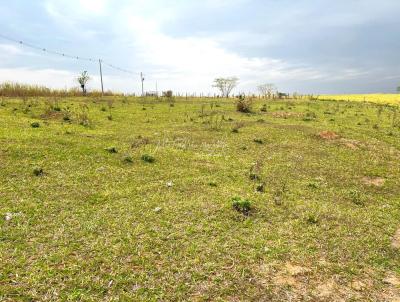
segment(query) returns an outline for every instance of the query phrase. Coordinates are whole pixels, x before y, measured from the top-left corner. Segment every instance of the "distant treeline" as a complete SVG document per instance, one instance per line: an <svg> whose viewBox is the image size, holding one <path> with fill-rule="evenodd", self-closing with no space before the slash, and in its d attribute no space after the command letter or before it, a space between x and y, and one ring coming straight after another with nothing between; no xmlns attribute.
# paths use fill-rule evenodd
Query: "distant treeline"
<svg viewBox="0 0 400 302"><path fill-rule="evenodd" d="M43 86L23 84L8 82L0 84L0 97L30 97L53 96L64 97L69 96L74 97L83 95L82 91L78 88L62 89L51 89ZM102 95L101 91L92 91L85 94L88 96L100 96ZM104 93L105 96L109 96L122 95L122 94L115 93L108 91Z"/></svg>

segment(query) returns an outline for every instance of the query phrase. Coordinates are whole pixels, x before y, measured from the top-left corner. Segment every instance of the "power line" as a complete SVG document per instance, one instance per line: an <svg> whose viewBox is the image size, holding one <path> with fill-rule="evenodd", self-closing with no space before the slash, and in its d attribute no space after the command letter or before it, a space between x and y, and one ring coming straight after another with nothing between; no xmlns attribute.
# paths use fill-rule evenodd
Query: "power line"
<svg viewBox="0 0 400 302"><path fill-rule="evenodd" d="M46 53L58 56L65 58L83 61L86 61L96 63L100 60L96 59L87 57L77 56L58 51L50 50L46 48L35 45L24 41L11 38L2 34L0 34L0 38L16 43L20 45L24 46ZM119 71L122 72L134 75L140 74L114 65L106 62L104 60L100 59L103 64L111 68Z"/></svg>

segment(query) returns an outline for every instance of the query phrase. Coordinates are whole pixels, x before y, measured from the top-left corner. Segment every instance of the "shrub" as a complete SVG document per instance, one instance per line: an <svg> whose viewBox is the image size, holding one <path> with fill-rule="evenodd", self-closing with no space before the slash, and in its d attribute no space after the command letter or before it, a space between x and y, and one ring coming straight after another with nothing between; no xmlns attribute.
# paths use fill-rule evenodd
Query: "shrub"
<svg viewBox="0 0 400 302"><path fill-rule="evenodd" d="M145 162L149 163L153 163L155 162L155 158L152 156L148 154L145 154L141 156L141 159Z"/></svg>
<svg viewBox="0 0 400 302"><path fill-rule="evenodd" d="M248 215L250 212L252 208L252 202L246 199L241 199L240 197L236 197L232 199L232 207L237 211L245 215Z"/></svg>
<svg viewBox="0 0 400 302"><path fill-rule="evenodd" d="M241 95L241 97L240 95L236 104L236 108L238 112L247 113L251 113L252 111L253 100L250 98L246 98L245 96Z"/></svg>
<svg viewBox="0 0 400 302"><path fill-rule="evenodd" d="M262 144L265 142L261 139L254 139L253 141L258 144Z"/></svg>
<svg viewBox="0 0 400 302"><path fill-rule="evenodd" d="M32 128L39 128L40 127L40 123L38 122L32 122L31 125Z"/></svg>

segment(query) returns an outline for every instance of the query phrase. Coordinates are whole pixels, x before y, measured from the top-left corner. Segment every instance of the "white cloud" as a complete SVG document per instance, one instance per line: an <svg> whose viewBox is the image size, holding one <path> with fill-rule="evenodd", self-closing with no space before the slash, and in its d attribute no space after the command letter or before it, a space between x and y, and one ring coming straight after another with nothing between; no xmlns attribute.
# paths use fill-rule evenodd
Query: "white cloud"
<svg viewBox="0 0 400 302"><path fill-rule="evenodd" d="M274 82L285 89L290 89L288 83L341 81L362 78L368 75L366 71L353 68L338 70L337 66L327 65L320 66L290 61L265 55L251 56L225 47L226 43L237 45L237 49L243 47L260 49L279 44L289 31L308 23L303 19L312 19L313 23L330 26L331 20L340 19L342 23L352 22L359 23L365 20L355 20L358 13L350 12L346 13L340 10L331 18L326 18L326 12L316 19L312 18L315 9L299 4L288 7L284 14L280 14L268 20L268 30L273 33L257 32L246 26L246 20L238 18L238 22L243 22L243 27L233 27L231 31L220 31L216 30L200 33L187 30L187 36L175 36L165 29L167 25L186 13L205 8L217 15L226 9L252 1L246 0L206 0L199 2L172 0L167 3L161 0L46 0L44 4L45 10L57 26L57 30L63 32L59 37L69 37L69 41L76 40L86 42L86 37L90 37L85 45L90 50L90 56L95 57L102 53L114 64L113 56L123 53L128 62L120 67L137 71L143 70L146 74L145 84L148 90L154 90L156 80L161 90L209 92L214 91L211 87L214 78L221 76L237 76L241 79L238 91L253 91L259 83ZM0 80L7 75L9 80L21 80L59 87L61 82L70 86L74 74L61 69L59 74L55 68L36 70L21 68L7 74L3 69ZM139 77L132 79L121 73L120 77L105 77L106 87L124 91L139 90ZM18 48L0 44L0 51L11 56L20 55ZM109 37L105 46L103 41L96 40L99 32ZM57 44L47 45L50 49L58 50ZM92 84L98 88L98 78L94 77ZM75 53L80 55L82 51L78 44ZM109 70L105 69L105 75L109 75ZM131 49L131 55L125 49ZM30 76L23 76L24 71ZM211 17L207 16L205 23ZM65 66L65 60L61 66Z"/></svg>

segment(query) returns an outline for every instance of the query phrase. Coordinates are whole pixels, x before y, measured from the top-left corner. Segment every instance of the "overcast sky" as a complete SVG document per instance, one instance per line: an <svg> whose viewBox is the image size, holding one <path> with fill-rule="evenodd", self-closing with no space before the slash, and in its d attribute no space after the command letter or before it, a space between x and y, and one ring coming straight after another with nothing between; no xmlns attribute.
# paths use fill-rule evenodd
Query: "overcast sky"
<svg viewBox="0 0 400 302"><path fill-rule="evenodd" d="M128 92L138 92L140 88L140 71L145 73L145 90L154 90L157 81L160 90L167 90L213 93L212 82L215 77L226 76L238 76L241 82L235 92L253 92L260 83L275 83L280 91L325 94L385 92L392 94L400 83L400 0L238 0L72 0L0 0L0 34L50 49L86 57L101 58L117 66L134 71L135 75L125 74L104 66L105 88ZM90 84L91 89L99 89L98 66L90 62L84 62L47 55L0 38L0 81L16 81L62 88L76 86L74 79L81 70L88 70L93 78Z"/></svg>

